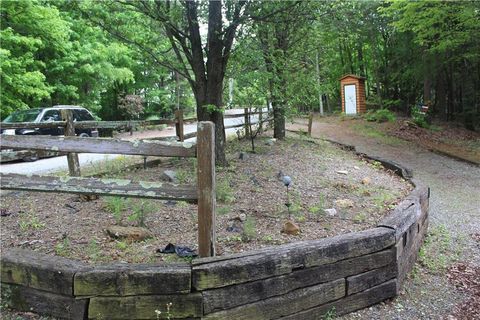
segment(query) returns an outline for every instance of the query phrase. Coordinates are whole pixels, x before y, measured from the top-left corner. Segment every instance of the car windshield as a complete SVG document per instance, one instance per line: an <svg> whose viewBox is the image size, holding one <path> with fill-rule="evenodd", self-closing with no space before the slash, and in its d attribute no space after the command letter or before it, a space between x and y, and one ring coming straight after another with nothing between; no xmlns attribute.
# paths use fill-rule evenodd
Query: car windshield
<svg viewBox="0 0 480 320"><path fill-rule="evenodd" d="M41 109L32 109L28 110L25 110L17 111L11 114L6 118L2 121L5 123L27 122L31 122L35 121L41 111Z"/></svg>

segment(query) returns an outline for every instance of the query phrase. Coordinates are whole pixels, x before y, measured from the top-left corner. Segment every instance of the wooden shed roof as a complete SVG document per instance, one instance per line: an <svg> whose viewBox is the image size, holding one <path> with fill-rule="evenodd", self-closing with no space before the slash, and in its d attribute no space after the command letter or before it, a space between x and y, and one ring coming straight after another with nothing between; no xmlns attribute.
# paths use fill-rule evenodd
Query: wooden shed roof
<svg viewBox="0 0 480 320"><path fill-rule="evenodd" d="M362 80L366 80L366 78L361 76L351 74L347 74L343 76L339 79L340 81L348 77L351 77Z"/></svg>

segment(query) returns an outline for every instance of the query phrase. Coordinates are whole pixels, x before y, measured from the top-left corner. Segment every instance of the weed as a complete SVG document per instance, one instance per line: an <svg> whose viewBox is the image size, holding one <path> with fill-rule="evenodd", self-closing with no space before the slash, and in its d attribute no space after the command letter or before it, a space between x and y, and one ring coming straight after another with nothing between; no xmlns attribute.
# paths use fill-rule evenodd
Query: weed
<svg viewBox="0 0 480 320"><path fill-rule="evenodd" d="M442 224L431 228L426 236L424 243L420 250L418 262L427 269L427 271L433 274L439 274L448 268L448 266L457 260L460 252L452 251L453 242L452 235L445 225Z"/></svg>
<svg viewBox="0 0 480 320"><path fill-rule="evenodd" d="M24 231L28 229L41 229L45 227L45 224L40 222L39 218L31 213L23 213L20 217L19 221L19 225L21 230Z"/></svg>
<svg viewBox="0 0 480 320"><path fill-rule="evenodd" d="M315 214L321 213L323 208L321 205L316 204L316 205L313 206L308 209L310 213Z"/></svg>
<svg viewBox="0 0 480 320"><path fill-rule="evenodd" d="M217 210L218 215L224 215L228 214L231 210L231 207L229 206L220 206Z"/></svg>
<svg viewBox="0 0 480 320"><path fill-rule="evenodd" d="M67 257L69 256L71 251L70 246L70 239L69 241L68 237L65 237L62 242L56 244L54 248L55 252L56 255L59 256Z"/></svg>
<svg viewBox="0 0 480 320"><path fill-rule="evenodd" d="M97 261L101 258L101 254L100 249L96 240L94 239L92 239L89 243L87 250L89 258L93 261Z"/></svg>
<svg viewBox="0 0 480 320"><path fill-rule="evenodd" d="M244 223L244 227L242 236L242 240L247 241L253 240L256 237L257 233L256 226L256 222L255 218L248 216L245 221Z"/></svg>
<svg viewBox="0 0 480 320"><path fill-rule="evenodd" d="M380 110L372 111L368 112L365 116L366 121L385 122L387 121L392 122L396 120L396 117L394 113L387 109L378 109Z"/></svg>
<svg viewBox="0 0 480 320"><path fill-rule="evenodd" d="M127 243L123 241L118 241L116 242L116 246L119 250L123 251L127 250L128 246L128 243Z"/></svg>
<svg viewBox="0 0 480 320"><path fill-rule="evenodd" d="M390 201L391 203L394 199L396 197L392 194L391 194L384 190L381 190L372 197L372 200L375 206L379 208L386 207L391 207Z"/></svg>
<svg viewBox="0 0 480 320"><path fill-rule="evenodd" d="M121 225L122 219L123 212L126 208L128 202L124 198L118 197L107 197L106 200L106 209L112 213L114 218L117 225Z"/></svg>
<svg viewBox="0 0 480 320"><path fill-rule="evenodd" d="M217 184L216 187L216 197L217 201L225 203L231 203L235 201L235 198L233 194L233 190L227 177L223 178L225 179L220 179Z"/></svg>
<svg viewBox="0 0 480 320"><path fill-rule="evenodd" d="M193 175L192 173L185 169L181 168L179 169L177 169L176 172L175 176L178 181L180 184L184 184L190 182L191 178Z"/></svg>
<svg viewBox="0 0 480 320"><path fill-rule="evenodd" d="M173 304L174 303L170 303L172 302L166 304L166 313L165 315L168 320L172 319L173 316L171 312L171 308ZM156 319L159 320L161 315L162 315L162 311L161 311L157 309L155 311ZM163 316L162 318L164 318Z"/></svg>
<svg viewBox="0 0 480 320"><path fill-rule="evenodd" d="M336 311L335 307L333 307L327 311L322 317L322 320L331 320L336 318Z"/></svg>
<svg viewBox="0 0 480 320"><path fill-rule="evenodd" d="M361 223L365 222L367 217L365 213L358 213L360 214L355 215L353 219L354 222L357 223Z"/></svg>
<svg viewBox="0 0 480 320"><path fill-rule="evenodd" d="M141 201L141 202L134 205L132 209L133 213L132 214L128 216L127 220L131 222L134 222L137 226L144 227L145 227L145 222L147 215L154 212L155 208L152 203L144 201Z"/></svg>

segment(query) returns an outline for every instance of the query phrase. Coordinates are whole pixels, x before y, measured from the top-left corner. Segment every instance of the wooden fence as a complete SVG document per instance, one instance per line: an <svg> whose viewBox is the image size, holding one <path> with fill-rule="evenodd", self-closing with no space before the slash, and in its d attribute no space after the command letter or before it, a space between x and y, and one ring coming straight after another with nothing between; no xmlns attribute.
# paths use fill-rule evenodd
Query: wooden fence
<svg viewBox="0 0 480 320"><path fill-rule="evenodd" d="M197 144L182 142L173 142L142 140L128 141L109 138L87 138L75 137L71 112L66 112L65 117L66 133L65 137L27 135L23 136L6 135L2 136L2 147L9 148L64 152L68 152L68 158L70 177L63 177L32 175L8 174L0 173L1 188L7 190L15 190L103 195L173 200L193 201L198 203L198 226L199 256L204 257L215 255L215 151L214 124L210 122L199 122L197 132ZM154 182L134 182L122 179L108 179L86 178L80 177L80 172L77 153L111 153L133 155L173 157L197 157L198 164L197 176L198 186L193 186Z"/></svg>
<svg viewBox="0 0 480 320"><path fill-rule="evenodd" d="M306 116L301 117L297 117L301 119L305 119L308 117L307 130L308 137L309 136L311 136L312 129L313 123L313 111ZM303 122L295 121L295 120L291 123L295 124L304 125L306 124ZM306 132L302 130L286 130L289 131L299 133L299 132L304 133Z"/></svg>

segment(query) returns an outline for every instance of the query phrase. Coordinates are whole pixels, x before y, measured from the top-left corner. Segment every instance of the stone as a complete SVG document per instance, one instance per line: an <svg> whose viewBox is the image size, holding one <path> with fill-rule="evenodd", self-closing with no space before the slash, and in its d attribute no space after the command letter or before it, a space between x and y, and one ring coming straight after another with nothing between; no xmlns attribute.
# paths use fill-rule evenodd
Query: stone
<svg viewBox="0 0 480 320"><path fill-rule="evenodd" d="M244 152L240 152L239 155L239 159L242 160L247 160L249 157L248 153Z"/></svg>
<svg viewBox="0 0 480 320"><path fill-rule="evenodd" d="M278 139L272 138L270 139L269 139L264 143L269 146L273 146L277 140Z"/></svg>
<svg viewBox="0 0 480 320"><path fill-rule="evenodd" d="M243 223L240 217L236 217L230 220L232 221L230 224L226 229L227 232L231 232L242 233L243 231Z"/></svg>
<svg viewBox="0 0 480 320"><path fill-rule="evenodd" d="M246 220L246 214L245 213L241 213L239 216L239 220L243 222Z"/></svg>
<svg viewBox="0 0 480 320"><path fill-rule="evenodd" d="M352 167L356 170L360 170L361 169L357 166Z"/></svg>
<svg viewBox="0 0 480 320"><path fill-rule="evenodd" d="M335 200L335 205L340 208L350 208L354 207L354 202L352 200L348 199L337 199L339 200Z"/></svg>
<svg viewBox="0 0 480 320"><path fill-rule="evenodd" d="M172 170L165 170L161 176L160 175L160 179L166 181L174 183L178 183L178 180L176 176L176 171Z"/></svg>
<svg viewBox="0 0 480 320"><path fill-rule="evenodd" d="M140 227L122 226L111 226L106 229L107 234L112 238L117 239L125 239L129 241L142 241L148 238L152 238L153 234L145 228Z"/></svg>
<svg viewBox="0 0 480 320"><path fill-rule="evenodd" d="M346 175L348 174L348 171L344 170L339 170L337 171L336 172L336 173Z"/></svg>
<svg viewBox="0 0 480 320"><path fill-rule="evenodd" d="M324 213L328 215L328 216L332 216L332 217L336 215L337 214L337 210L334 208L330 208L328 209L324 209Z"/></svg>
<svg viewBox="0 0 480 320"><path fill-rule="evenodd" d="M281 232L284 233L291 235L297 235L301 232L300 228L297 224L292 221L288 220L290 221L286 221Z"/></svg>
<svg viewBox="0 0 480 320"><path fill-rule="evenodd" d="M98 195L94 194L80 194L79 196L79 200L82 202L86 202L96 200L99 198Z"/></svg>
<svg viewBox="0 0 480 320"><path fill-rule="evenodd" d="M371 179L368 177L366 177L362 179L361 183L365 185L367 185L371 184Z"/></svg>

